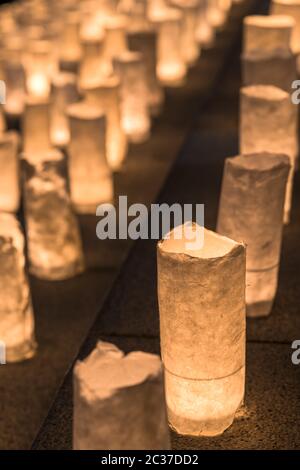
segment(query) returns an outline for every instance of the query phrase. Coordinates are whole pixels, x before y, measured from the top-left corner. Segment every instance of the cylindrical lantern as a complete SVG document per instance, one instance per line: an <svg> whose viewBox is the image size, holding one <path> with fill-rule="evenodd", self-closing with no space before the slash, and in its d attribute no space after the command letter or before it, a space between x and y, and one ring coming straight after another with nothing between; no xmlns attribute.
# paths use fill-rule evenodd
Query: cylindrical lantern
<svg viewBox="0 0 300 470"><path fill-rule="evenodd" d="M226 159L219 211L217 231L221 234L236 240L242 241L247 245L246 260L246 294L247 316L267 316L271 311L277 288L278 273L281 249L284 205L287 181L290 168L289 157L277 154L262 154L246 155Z"/></svg>
<svg viewBox="0 0 300 470"><path fill-rule="evenodd" d="M103 46L103 54L102 54L104 65L104 73L109 76L113 71L113 60L120 55L124 53L127 49L126 22L126 18L120 15L117 15L106 19L104 27L105 32Z"/></svg>
<svg viewBox="0 0 300 470"><path fill-rule="evenodd" d="M16 362L31 358L35 354L36 346L34 335L34 319L29 286L27 278L25 274L24 237L16 217L11 214L0 213L0 289L1 293L0 312L0 341L5 345L6 353L6 358L8 362Z"/></svg>
<svg viewBox="0 0 300 470"><path fill-rule="evenodd" d="M104 111L86 102L71 105L67 110L70 122L71 139L68 148L69 157L68 161L72 202L77 212L95 214L99 204L113 201L113 187L112 176L106 160L106 121Z"/></svg>
<svg viewBox="0 0 300 470"><path fill-rule="evenodd" d="M50 153L41 155L40 163L35 163L35 158L31 159L31 154L23 155L25 171L24 180L25 215L28 245L28 251L30 270L36 277L47 280L64 280L72 277L82 272L84 268L84 264L81 239L77 220L73 212L66 186L66 181L63 171L63 154L55 150Z"/></svg>
<svg viewBox="0 0 300 470"><path fill-rule="evenodd" d="M95 85L99 81L99 77L103 74L103 59L101 55L103 48L103 38L85 38L81 40L82 48L82 55L80 64L79 69L79 86L83 88Z"/></svg>
<svg viewBox="0 0 300 470"><path fill-rule="evenodd" d="M244 52L250 52L256 50L262 53L271 52L278 50L290 50L291 46L291 40L293 29L295 25L295 21L292 17L281 15L271 15L267 16L254 15L244 18L244 33L243 48Z"/></svg>
<svg viewBox="0 0 300 470"><path fill-rule="evenodd" d="M46 98L49 96L51 87L51 78L57 68L51 42L44 40L36 40L31 43L28 52L25 56L24 62L26 75L26 87L28 95L39 98Z"/></svg>
<svg viewBox="0 0 300 470"><path fill-rule="evenodd" d="M21 55L19 39L16 37L15 39L11 38L6 46L3 62L3 70L4 80L6 87L6 101L4 104L4 108L7 114L16 116L20 116L24 110L25 88L25 74L23 65L21 59Z"/></svg>
<svg viewBox="0 0 300 470"><path fill-rule="evenodd" d="M145 65L141 54L137 52L130 52L128 51L118 56L114 61L115 70L120 80L121 112L121 120L123 129L131 142L138 143L145 141L149 137L151 124L149 115L148 102L146 79Z"/></svg>
<svg viewBox="0 0 300 470"><path fill-rule="evenodd" d="M204 242L202 248L192 249L188 238L175 236L173 230L168 238L158 243L158 291L160 318L160 331L162 356L165 372L166 397L170 426L180 434L211 436L220 434L231 425L237 410L242 403L244 395L245 363L245 251L244 245L204 229Z"/></svg>
<svg viewBox="0 0 300 470"><path fill-rule="evenodd" d="M17 212L19 207L20 199L19 165L18 150L20 140L18 133L11 131L1 135L0 138L0 211L9 212Z"/></svg>
<svg viewBox="0 0 300 470"><path fill-rule="evenodd" d="M181 11L182 15L182 23L181 46L181 54L186 64L189 66L193 65L197 60L199 56L200 51L198 43L196 37L197 19L197 15L199 6L198 0L173 0L172 3Z"/></svg>
<svg viewBox="0 0 300 470"><path fill-rule="evenodd" d="M60 148L65 147L68 143L70 138L69 121L66 115L66 110L69 105L79 100L80 96L77 87L77 79L76 74L59 72L52 79L51 108L50 118L51 116L50 129L51 141L52 145Z"/></svg>
<svg viewBox="0 0 300 470"><path fill-rule="evenodd" d="M240 134L240 150L241 154L261 153L262 152L279 153L288 155L291 163L291 167L289 179L287 187L284 219L287 224L289 220L292 200L293 182L295 163L298 152L297 125L297 108L291 104L291 99L288 93L278 88L271 86L258 85L256 86L244 87L241 91Z"/></svg>
<svg viewBox="0 0 300 470"><path fill-rule="evenodd" d="M121 124L120 89L120 80L114 75L102 79L96 87L92 88L87 88L84 90L87 101L103 110L106 117L106 153L108 164L112 170L118 170L122 164L126 156L127 150L127 138Z"/></svg>
<svg viewBox="0 0 300 470"><path fill-rule="evenodd" d="M156 24L158 29L158 52L157 75L162 84L166 86L181 86L184 82L187 70L185 62L182 53L181 42L183 23L182 13L178 10L169 8L162 11L153 20L154 24Z"/></svg>
<svg viewBox="0 0 300 470"><path fill-rule="evenodd" d="M31 156L36 155L37 160L39 160L39 155L44 154L51 148L50 135L50 104L48 99L43 99L32 97L26 97L24 113L22 117L22 126L23 148L25 152L30 154Z"/></svg>
<svg viewBox="0 0 300 470"><path fill-rule="evenodd" d="M208 20L213 27L216 28L220 28L223 26L226 21L227 15L227 10L221 7L220 0L209 0L208 5L208 10L207 14L208 16Z"/></svg>
<svg viewBox="0 0 300 470"><path fill-rule="evenodd" d="M196 39L200 46L204 49L208 48L212 46L215 38L215 33L214 29L208 19L208 4L209 0L200 0L197 16L196 35Z"/></svg>
<svg viewBox="0 0 300 470"><path fill-rule="evenodd" d="M282 89L291 94L294 91L291 87L292 82L297 79L297 75L296 58L294 54L289 51L282 50L278 50L273 53L262 53L259 51L253 51L242 55L242 64L243 86L259 85L272 85Z"/></svg>
<svg viewBox="0 0 300 470"><path fill-rule="evenodd" d="M79 12L75 11L69 11L65 17L65 21L60 40L60 65L62 70L67 71L75 72L78 66L81 56L82 51L80 41L80 19Z"/></svg>
<svg viewBox="0 0 300 470"><path fill-rule="evenodd" d="M148 29L149 30L131 32L128 36L129 47L132 51L136 51L142 54L145 65L146 80L148 91L148 101L150 109L150 113L153 115L159 114L163 103L164 97L163 91L158 81L156 73L157 53L157 35L154 30Z"/></svg>
<svg viewBox="0 0 300 470"><path fill-rule="evenodd" d="M292 34L291 45L292 49L294 53L299 54L300 52L300 0L272 0L271 9L271 13L275 15L283 15L288 16L293 18L295 23Z"/></svg>
<svg viewBox="0 0 300 470"><path fill-rule="evenodd" d="M126 355L114 345L109 343L99 342L90 355L83 361L76 364L74 370L74 409L73 432L73 446L75 450L149 450L162 449L166 450L170 448L169 434L166 417L162 368L160 358L155 355L142 352L132 352Z"/></svg>

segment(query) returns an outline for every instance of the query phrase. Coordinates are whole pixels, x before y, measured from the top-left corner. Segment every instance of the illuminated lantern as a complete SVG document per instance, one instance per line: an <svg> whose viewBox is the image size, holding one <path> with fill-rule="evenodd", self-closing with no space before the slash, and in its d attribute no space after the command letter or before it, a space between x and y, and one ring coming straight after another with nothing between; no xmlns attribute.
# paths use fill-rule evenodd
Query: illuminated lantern
<svg viewBox="0 0 300 470"><path fill-rule="evenodd" d="M0 185L0 211L9 212L17 212L20 200L19 179L19 160L18 156L19 138L18 133L11 131L0 135L0 176L1 180Z"/></svg>
<svg viewBox="0 0 300 470"><path fill-rule="evenodd" d="M59 147L65 147L68 143L70 138L69 121L66 115L66 110L69 105L79 100L80 96L77 89L77 78L75 74L64 72L56 73L52 80L51 105L51 122L50 126L51 142L53 146Z"/></svg>
<svg viewBox="0 0 300 470"><path fill-rule="evenodd" d="M271 7L271 13L275 15L280 15L289 16L294 19L294 24L291 41L291 47L294 53L298 55L300 52L300 0L272 0Z"/></svg>
<svg viewBox="0 0 300 470"><path fill-rule="evenodd" d="M21 58L21 53L22 43L21 39L17 36L14 38L10 38L5 47L3 62L3 76L6 87L6 101L4 105L5 112L10 115L17 116L21 115L24 109L25 91L25 73Z"/></svg>
<svg viewBox="0 0 300 470"><path fill-rule="evenodd" d="M245 251L244 245L204 229L204 245L196 249L190 247L190 237L175 238L178 227L169 234L169 238L158 243L158 292L160 319L160 331L162 358L164 366L167 408L170 426L178 433L185 435L210 436L219 435L232 424L236 411L243 402L245 373Z"/></svg>
<svg viewBox="0 0 300 470"><path fill-rule="evenodd" d="M5 345L6 353L6 358L8 362L16 362L31 358L35 354L36 346L34 335L34 320L30 293L28 281L24 271L25 265L24 247L25 243L23 234L16 218L13 214L0 213L0 323L0 341Z"/></svg>
<svg viewBox="0 0 300 470"><path fill-rule="evenodd" d="M247 315L254 317L268 315L271 311L277 289L278 273L281 249L284 205L287 181L290 168L289 158L280 154L263 154L245 155L226 159L220 205L217 230L221 234L234 239L242 241L247 245L246 258L246 293Z"/></svg>
<svg viewBox="0 0 300 470"><path fill-rule="evenodd" d="M121 122L124 131L131 142L138 143L142 142L148 139L150 132L150 119L148 105L148 99L146 79L145 65L141 54L137 52L132 52L128 51L120 55L114 60L115 70L120 80L121 112Z"/></svg>
<svg viewBox="0 0 300 470"><path fill-rule="evenodd" d="M82 54L81 61L79 69L79 84L80 88L83 88L95 85L103 73L103 66L101 54L102 54L103 43L103 39L97 38L83 38L81 44L82 42Z"/></svg>
<svg viewBox="0 0 300 470"><path fill-rule="evenodd" d="M227 9L223 8L220 2L220 0L209 0L208 5L208 9L207 14L208 20L213 27L217 29L221 28L224 24L226 21L227 13Z"/></svg>
<svg viewBox="0 0 300 470"><path fill-rule="evenodd" d="M215 34L214 29L211 24L208 20L208 0L200 0L199 7L197 15L196 38L197 41L203 49L208 48L212 46L215 38Z"/></svg>
<svg viewBox="0 0 300 470"><path fill-rule="evenodd" d="M106 146L107 162L112 170L118 170L122 164L126 156L127 150L127 138L122 128L121 123L120 92L120 83L118 77L114 75L102 79L96 87L92 88L87 88L84 90L87 101L100 108L105 112L106 120Z"/></svg>
<svg viewBox="0 0 300 470"><path fill-rule="evenodd" d="M186 65L182 53L181 43L183 23L182 13L178 10L169 8L162 11L152 20L155 25L156 23L158 30L158 52L157 75L162 84L166 86L182 86L187 72Z"/></svg>
<svg viewBox="0 0 300 470"><path fill-rule="evenodd" d="M41 154L43 154L51 148L50 135L50 107L49 100L32 97L27 97L26 100L24 113L22 117L22 125L23 147L24 151L32 156L35 155L38 161Z"/></svg>
<svg viewBox="0 0 300 470"><path fill-rule="evenodd" d="M254 50L260 51L261 53L272 52L279 50L290 50L292 33L295 25L295 21L292 17L281 15L271 15L267 16L255 15L244 18L244 33L243 48L244 52L250 52Z"/></svg>
<svg viewBox="0 0 300 470"><path fill-rule="evenodd" d="M242 68L243 82L244 86L259 85L272 85L282 89L289 93L294 91L291 87L292 82L297 79L297 75L296 58L294 54L288 51L282 50L278 50L273 53L262 53L259 51L253 51L242 55ZM292 101L290 106L293 106Z"/></svg>
<svg viewBox="0 0 300 470"><path fill-rule="evenodd" d="M159 356L147 353L135 351L126 355L112 343L98 342L97 346L84 361L76 363L74 370L74 408L73 431L73 449L78 450L143 450L170 449L169 432L166 418L163 379L161 363Z"/></svg>
<svg viewBox="0 0 300 470"><path fill-rule="evenodd" d="M47 154L43 154L39 163L35 163L35 158L31 159L31 155L24 155L25 178L24 179L25 215L28 246L29 267L32 274L39 278L47 280L64 280L72 277L82 272L84 268L82 247L78 224L77 220L73 212L66 185L66 180L63 174L63 155L58 151L54 150Z"/></svg>
<svg viewBox="0 0 300 470"><path fill-rule="evenodd" d="M182 23L181 46L181 54L185 62L188 66L193 65L197 60L200 52L197 40L196 39L197 17L198 10L199 6L198 0L173 0L172 4L180 10L182 14Z"/></svg>
<svg viewBox="0 0 300 470"><path fill-rule="evenodd" d="M70 106L67 110L70 122L71 139L68 148L68 152L69 156L68 160L71 192L71 199L76 211L80 213L88 213L95 214L99 204L113 201L113 185L112 176L106 160L106 121L104 111L86 102L80 102Z"/></svg>
<svg viewBox="0 0 300 470"><path fill-rule="evenodd" d="M46 98L50 95L51 81L51 77L55 71L56 66L50 41L41 40L35 41L31 44L25 60L26 81L27 95L35 97Z"/></svg>
<svg viewBox="0 0 300 470"><path fill-rule="evenodd" d="M104 73L109 76L113 71L113 60L122 54L128 49L127 45L127 41L126 30L127 26L126 17L119 15L109 18L105 21L104 30L105 31L103 47L103 54L102 54L104 65Z"/></svg>
<svg viewBox="0 0 300 470"><path fill-rule="evenodd" d="M162 88L159 83L156 74L157 52L157 35L155 31L150 29L140 31L130 32L128 36L129 48L142 54L145 66L146 76L146 82L148 90L148 101L151 115L158 115L162 107L164 96Z"/></svg>
<svg viewBox="0 0 300 470"><path fill-rule="evenodd" d="M290 96L287 92L273 86L256 85L242 88L241 95L240 130L240 150L241 154L261 153L262 152L279 153L287 155L290 159L291 167L286 195L284 219L287 224L289 221L292 198L293 180L296 159L298 154L297 125L297 107L291 105Z"/></svg>
<svg viewBox="0 0 300 470"><path fill-rule="evenodd" d="M63 71L76 72L81 58L81 53L82 53L80 41L80 17L79 12L74 10L66 13L64 26L60 40L60 66Z"/></svg>

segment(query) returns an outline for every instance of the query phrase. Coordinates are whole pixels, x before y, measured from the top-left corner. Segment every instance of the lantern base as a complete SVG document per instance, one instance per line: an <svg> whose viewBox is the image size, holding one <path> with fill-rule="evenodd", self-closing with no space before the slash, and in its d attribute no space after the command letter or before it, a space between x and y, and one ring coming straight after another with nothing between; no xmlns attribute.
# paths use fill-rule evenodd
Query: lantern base
<svg viewBox="0 0 300 470"><path fill-rule="evenodd" d="M196 380L184 378L174 375L165 369L165 381L166 397L169 423L171 428L181 435L200 436L214 436L221 435L232 423L237 411L243 403L245 376L245 367L243 367L231 375L219 379L201 380Z"/></svg>

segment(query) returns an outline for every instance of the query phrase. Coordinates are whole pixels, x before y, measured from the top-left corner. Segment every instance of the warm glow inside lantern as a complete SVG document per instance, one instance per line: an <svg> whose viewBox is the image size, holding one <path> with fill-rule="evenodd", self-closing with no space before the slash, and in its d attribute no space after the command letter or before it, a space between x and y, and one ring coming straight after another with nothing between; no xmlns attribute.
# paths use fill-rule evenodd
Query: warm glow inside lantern
<svg viewBox="0 0 300 470"><path fill-rule="evenodd" d="M212 436L220 434L231 425L237 410L242 403L244 395L245 361L245 251L244 245L204 229L204 240L203 245L196 244L194 248L190 247L191 236L181 229L182 237L177 237L178 227L158 244L158 290L160 321L161 348L165 374L166 397L170 426L180 434ZM193 232L201 228L193 224Z"/></svg>
<svg viewBox="0 0 300 470"><path fill-rule="evenodd" d="M73 444L75 450L137 450L170 449L169 434L166 417L164 396L163 377L160 358L155 355L142 352L132 352L126 355L114 345L109 343L99 342L90 355L83 361L76 364L74 370L74 405Z"/></svg>
<svg viewBox="0 0 300 470"><path fill-rule="evenodd" d="M84 90L87 101L93 105L98 107L105 112L106 120L106 151L108 163L112 170L118 170L122 164L126 156L127 150L127 138L121 124L121 114L120 91L120 81L116 75L112 75L109 77L104 77L94 88L87 88Z"/></svg>
<svg viewBox="0 0 300 470"><path fill-rule="evenodd" d="M104 110L87 102L79 102L68 107L67 112L70 123L71 139L68 148L68 157L71 194L73 204L77 212L95 214L99 204L113 201L113 184L111 172L108 166L106 155L106 120Z"/></svg>
<svg viewBox="0 0 300 470"><path fill-rule="evenodd" d="M145 65L142 55L137 52L127 51L117 57L114 61L115 71L120 80L121 114L121 120L123 129L129 140L135 143L139 143L145 141L149 137L151 124L150 119L148 103L149 103Z"/></svg>
<svg viewBox="0 0 300 470"><path fill-rule="evenodd" d="M300 0L272 0L271 7L271 13L275 15L285 15L294 18L294 26L292 34L291 45L292 49L295 54L300 54Z"/></svg>
<svg viewBox="0 0 300 470"><path fill-rule="evenodd" d="M186 65L182 53L181 43L183 23L182 13L178 10L169 8L162 11L153 18L153 22L158 26L158 52L157 75L162 84L169 86L180 86L183 84L186 73Z"/></svg>
<svg viewBox="0 0 300 470"><path fill-rule="evenodd" d="M10 214L0 213L0 283L1 287L0 306L0 341L5 345L6 351L6 358L8 362L16 362L31 358L34 354L36 349L36 345L34 337L34 320L29 285L24 271L25 265L24 247L25 243L23 234L16 218Z"/></svg>
<svg viewBox="0 0 300 470"><path fill-rule="evenodd" d="M215 38L215 32L213 27L208 19L208 0L200 0L197 16L196 33L195 33L197 41L203 49L208 48L212 46Z"/></svg>
<svg viewBox="0 0 300 470"><path fill-rule="evenodd" d="M0 211L11 212L17 212L19 207L20 197L19 166L18 149L20 141L19 136L15 131L11 131L0 135Z"/></svg>
<svg viewBox="0 0 300 470"><path fill-rule="evenodd" d="M49 97L51 85L51 78L56 69L56 64L55 59L50 41L40 40L31 43L28 51L25 57L24 61L26 76L26 86L28 95L35 97L45 98Z"/></svg>
<svg viewBox="0 0 300 470"><path fill-rule="evenodd" d="M22 126L23 148L25 152L30 154L33 158L34 154L39 161L39 154L44 154L51 148L50 135L50 104L49 99L45 99L27 96L25 102L25 109L22 118Z"/></svg>

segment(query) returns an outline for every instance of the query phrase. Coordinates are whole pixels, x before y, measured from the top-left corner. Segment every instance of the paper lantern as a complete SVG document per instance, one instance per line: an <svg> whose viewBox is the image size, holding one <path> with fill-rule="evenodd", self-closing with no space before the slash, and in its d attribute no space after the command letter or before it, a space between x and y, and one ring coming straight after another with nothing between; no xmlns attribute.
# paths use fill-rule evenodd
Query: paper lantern
<svg viewBox="0 0 300 470"><path fill-rule="evenodd" d="M1 288L0 307L0 340L5 346L7 362L16 362L31 358L35 354L36 346L34 335L34 320L30 293L28 281L24 269L25 265L24 246L24 237L17 220L12 214L0 213L0 284Z"/></svg>
<svg viewBox="0 0 300 470"><path fill-rule="evenodd" d="M103 60L101 56L103 48L103 38L84 38L81 43L82 45L82 54L81 61L79 69L79 86L83 88L95 85L99 81L99 77L103 74Z"/></svg>
<svg viewBox="0 0 300 470"><path fill-rule="evenodd" d="M50 118L51 117L50 129L51 139L52 146L60 147L65 147L69 142L70 136L69 121L66 115L66 110L69 105L79 100L80 96L77 87L77 78L75 74L64 72L58 72L52 79L51 106Z"/></svg>
<svg viewBox="0 0 300 470"><path fill-rule="evenodd" d="M246 294L247 316L267 316L271 312L277 288L278 273L281 249L284 205L287 181L290 168L289 157L280 155L262 153L258 154L240 156L233 158L227 158L225 162L217 231L221 234L236 240L242 241L247 245L246 260Z"/></svg>
<svg viewBox="0 0 300 470"><path fill-rule="evenodd" d="M115 71L120 80L121 112L121 121L123 129L130 141L135 143L139 143L148 139L150 132L150 119L148 105L145 65L141 53L128 51L118 56L114 61Z"/></svg>
<svg viewBox="0 0 300 470"><path fill-rule="evenodd" d="M199 7L197 15L196 38L197 41L203 49L208 48L212 46L215 38L215 33L214 29L208 19L208 0L200 0Z"/></svg>
<svg viewBox="0 0 300 470"><path fill-rule="evenodd" d="M127 138L121 124L120 90L120 80L114 75L102 79L96 87L92 88L86 88L84 91L88 102L104 111L106 118L106 150L107 162L112 170L118 170L121 166L126 156L127 150Z"/></svg>
<svg viewBox="0 0 300 470"><path fill-rule="evenodd" d="M208 20L213 27L218 29L222 27L226 21L227 13L227 9L223 8L220 2L220 0L210 0L208 4L208 10L207 14L208 16Z"/></svg>
<svg viewBox="0 0 300 470"><path fill-rule="evenodd" d="M5 45L5 49L3 61L3 70L4 80L6 87L6 101L4 104L4 108L7 114L15 116L20 116L22 113L24 108L25 90L25 73L21 58L21 52L22 42L20 37L17 36L13 38L10 38Z"/></svg>
<svg viewBox="0 0 300 470"><path fill-rule="evenodd" d="M19 179L19 162L18 155L19 137L17 133L12 131L0 135L0 176L1 180L0 185L0 211L9 212L17 212L20 200Z"/></svg>
<svg viewBox="0 0 300 470"><path fill-rule="evenodd" d="M292 33L296 23L292 17L281 15L271 15L267 16L255 15L244 18L244 37L243 46L244 52L250 52L254 50L260 51L260 53L273 52L277 50L285 50L290 51Z"/></svg>
<svg viewBox="0 0 300 470"><path fill-rule="evenodd" d="M74 410L73 433L73 447L77 450L141 450L170 449L170 444L165 409L163 378L160 357L142 352L132 352L126 355L114 345L109 343L99 342L94 350L84 361L76 363L74 370Z"/></svg>
<svg viewBox="0 0 300 470"><path fill-rule="evenodd" d="M277 50L276 52L266 53L262 53L259 51L253 51L242 55L242 68L243 82L244 86L259 85L272 85L282 89L289 93L293 91L291 85L297 78L296 58L294 54L289 51L281 50Z"/></svg>
<svg viewBox="0 0 300 470"><path fill-rule="evenodd" d="M51 147L50 136L50 106L49 99L44 99L27 96L25 102L25 109L22 118L22 125L23 147L24 151L33 157L35 155L37 160L39 160L41 154L45 154Z"/></svg>
<svg viewBox="0 0 300 470"><path fill-rule="evenodd" d="M80 17L79 12L75 11L70 11L66 13L65 18L64 27L62 31L62 35L60 39L60 66L63 71L74 72L77 70L80 60L82 51L80 41Z"/></svg>
<svg viewBox="0 0 300 470"><path fill-rule="evenodd" d="M113 71L113 59L124 53L127 49L127 41L126 30L127 26L126 17L119 15L114 16L106 19L104 27L105 36L104 34L103 52L104 72L106 75L110 75Z"/></svg>
<svg viewBox="0 0 300 470"><path fill-rule="evenodd" d="M165 372L166 399L170 426L179 434L211 436L220 434L232 424L237 409L243 403L245 371L245 249L244 245L204 229L204 243L201 249L189 249L189 238L176 239L174 231L170 233L168 238L158 243L158 292L160 319L160 331L162 356Z"/></svg>
<svg viewBox="0 0 300 470"><path fill-rule="evenodd" d="M272 0L271 7L271 13L275 15L282 15L292 17L294 20L294 25L292 33L291 46L294 53L299 54L300 52L300 0Z"/></svg>
<svg viewBox="0 0 300 470"><path fill-rule="evenodd" d="M198 0L173 0L172 4L180 10L182 14L182 23L181 46L181 54L186 64L189 66L193 65L197 60L200 52L197 40L196 39L197 15L199 6Z"/></svg>
<svg viewBox="0 0 300 470"><path fill-rule="evenodd" d="M164 99L164 93L158 81L156 73L157 53L157 35L155 31L151 29L146 29L129 33L128 38L129 47L132 51L136 51L142 54L145 66L146 78L146 82L148 90L148 102L151 115L155 116L158 115L162 107Z"/></svg>
<svg viewBox="0 0 300 470"><path fill-rule="evenodd" d="M293 184L293 179L296 159L298 152L297 129L297 107L292 105L290 95L282 90L273 86L258 85L242 88L241 95L240 130L240 150L241 154L247 154L265 152L286 154L290 159L291 167L286 195L284 220L288 224L290 217L290 212L292 200Z"/></svg>
<svg viewBox="0 0 300 470"><path fill-rule="evenodd" d="M31 43L29 50L24 61L26 74L26 86L28 95L35 97L46 98L50 95L51 83L51 78L56 69L57 68L50 41L38 40Z"/></svg>
<svg viewBox="0 0 300 470"><path fill-rule="evenodd" d="M182 86L187 72L186 65L182 53L181 42L183 23L182 13L178 10L169 8L162 11L153 19L153 23L158 27L158 52L157 75L162 84L166 86Z"/></svg>
<svg viewBox="0 0 300 470"><path fill-rule="evenodd" d="M106 123L104 111L86 102L72 104L67 111L70 122L71 139L68 148L69 160L68 158L71 193L72 202L77 212L95 214L99 204L113 201L113 187L112 176L107 163L106 156Z"/></svg>
<svg viewBox="0 0 300 470"><path fill-rule="evenodd" d="M63 173L63 154L56 150L42 155L39 163L35 163L35 156L32 161L30 154L23 156L25 173L24 181L25 215L28 246L29 267L32 274L39 278L47 280L64 280L72 277L82 272L84 268L82 247L78 224L77 220L73 212L66 185L66 180Z"/></svg>

